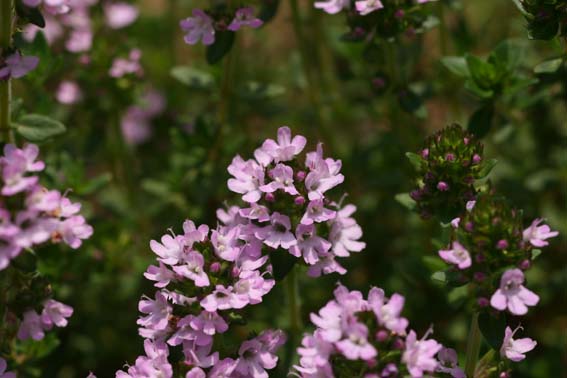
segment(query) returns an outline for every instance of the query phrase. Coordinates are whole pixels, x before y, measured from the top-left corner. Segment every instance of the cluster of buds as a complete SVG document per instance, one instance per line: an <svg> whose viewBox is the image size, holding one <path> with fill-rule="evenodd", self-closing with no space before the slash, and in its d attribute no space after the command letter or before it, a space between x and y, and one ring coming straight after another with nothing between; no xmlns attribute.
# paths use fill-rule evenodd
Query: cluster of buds
<svg viewBox="0 0 567 378"><path fill-rule="evenodd" d="M469 202L465 214L451 222L454 229L454 237L448 249L439 251L440 258L452 265L455 279L460 283L473 282L478 296L477 303L479 307L490 307L499 311L507 310L514 315L526 315L529 306L538 304L539 297L523 286L524 280L524 272L530 268L532 259L541 252L538 248L548 245L547 239L557 236L559 232L553 231L546 225L541 225L542 219L535 219L528 228L523 229L522 212L511 207L506 200L488 192L479 195L477 200ZM499 286L495 288L494 283L499 281Z"/></svg>
<svg viewBox="0 0 567 378"><path fill-rule="evenodd" d="M412 36L423 28L424 24L428 17L425 7L417 6L430 2L432 0L410 0L406 1L370 0L328 0L315 2L314 6L330 14L335 14L341 12L346 12L350 31L345 37L350 40L366 40L370 37L392 38L403 34Z"/></svg>
<svg viewBox="0 0 567 378"><path fill-rule="evenodd" d="M343 205L327 198L330 191L344 181L344 177L340 172L342 161L324 157L321 143L314 151L306 153L304 160L299 158L306 145L306 138L300 135L292 137L289 127L281 127L278 131L277 141L268 139L254 153L255 159L244 160L239 156L234 158L228 170L233 177L228 182L229 189L240 194L249 207L240 209L238 215L250 221L254 235L268 247L281 250L270 253L272 258L277 258L283 251L300 259L309 267L308 274L313 277L336 272L344 275L347 270L337 262L336 257L348 257L351 252L358 252L365 248L365 243L361 242L362 230L352 216L356 209L354 205ZM278 269L277 263L273 268Z"/></svg>
<svg viewBox="0 0 567 378"><path fill-rule="evenodd" d="M567 35L567 5L564 1L534 0L521 0L521 7L527 22L528 31L531 38L536 39L550 40L557 35L564 37Z"/></svg>
<svg viewBox="0 0 567 378"><path fill-rule="evenodd" d="M224 6L219 8L214 8L206 11L197 8L192 10L192 16L185 19L180 22L181 28L185 34L184 40L188 44L193 45L202 42L203 45L212 45L215 41L217 32L235 32L244 27L256 29L263 25L264 21L256 16L254 8L249 6L233 9Z"/></svg>
<svg viewBox="0 0 567 378"><path fill-rule="evenodd" d="M369 292L366 300L360 291L350 291L340 284L334 292L335 298L329 302L316 314L311 314L311 319L317 328L312 334L306 334L298 351L300 358L299 365L294 367L301 378L314 378L319 377L338 378L362 377L367 378L386 377L417 377L430 376L464 378L464 373L457 365L457 355L454 350L445 348L435 340L429 338L430 330L419 340L414 330L407 331L409 324L408 320L401 316L405 300L400 294L394 294L388 299L382 289L374 287Z"/></svg>
<svg viewBox="0 0 567 378"><path fill-rule="evenodd" d="M417 188L410 193L410 197L416 202L418 212L424 219L435 215L444 220L452 219L462 212L467 202L476 199L477 191L474 185L475 181L485 177L493 165L493 161L483 161L483 145L470 133L464 130L458 125L454 124L439 131L427 139L425 145L418 154L408 153L407 155L417 172Z"/></svg>

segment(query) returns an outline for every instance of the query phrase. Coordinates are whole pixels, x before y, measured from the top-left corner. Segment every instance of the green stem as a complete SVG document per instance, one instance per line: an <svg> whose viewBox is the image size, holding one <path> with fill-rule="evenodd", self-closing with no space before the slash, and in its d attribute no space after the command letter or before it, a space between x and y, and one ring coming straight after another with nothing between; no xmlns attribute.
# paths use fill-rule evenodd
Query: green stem
<svg viewBox="0 0 567 378"><path fill-rule="evenodd" d="M439 20L439 35L441 55L446 56L448 52L448 38L447 27L445 23L445 5L443 1L438 1L437 8L437 16Z"/></svg>
<svg viewBox="0 0 567 378"><path fill-rule="evenodd" d="M475 312L472 317L467 343L466 361L465 366L465 371L467 378L473 378L477 362L481 344L481 334L478 323L478 319L479 315L478 312Z"/></svg>
<svg viewBox="0 0 567 378"><path fill-rule="evenodd" d="M11 117L10 113L11 91L11 84L10 80L0 81L0 142L13 142L10 128ZM12 42L13 11L13 0L0 0L0 48L3 56L7 51L10 47Z"/></svg>
<svg viewBox="0 0 567 378"><path fill-rule="evenodd" d="M315 112L315 119L317 123L321 123L321 116L319 96L316 89L317 85L315 81L314 72L311 68L310 62L318 60L314 57L304 33L300 10L297 0L290 0L290 6L292 14L292 21L294 32L297 42L303 68L307 83L307 93L313 109Z"/></svg>
<svg viewBox="0 0 567 378"><path fill-rule="evenodd" d="M286 373L290 369L295 349L299 343L303 327L301 317L301 306L298 287L298 279L295 266L288 274L286 278L286 291L288 311L289 321L289 330L288 335L289 337L288 348L286 356L286 362L284 366Z"/></svg>

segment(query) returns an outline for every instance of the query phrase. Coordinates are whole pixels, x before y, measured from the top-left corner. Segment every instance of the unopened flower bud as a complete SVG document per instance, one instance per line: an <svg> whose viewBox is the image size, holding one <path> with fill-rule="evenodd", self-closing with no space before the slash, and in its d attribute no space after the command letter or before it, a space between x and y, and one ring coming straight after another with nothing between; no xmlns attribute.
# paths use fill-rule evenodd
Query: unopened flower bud
<svg viewBox="0 0 567 378"><path fill-rule="evenodd" d="M465 225L465 230L468 232L472 232L474 228L473 223L469 221Z"/></svg>
<svg viewBox="0 0 567 378"><path fill-rule="evenodd" d="M209 269L211 273L217 273L219 272L221 268L221 264L218 262L214 262L210 265Z"/></svg>
<svg viewBox="0 0 567 378"><path fill-rule="evenodd" d="M475 256L475 261L478 263L483 263L486 259L484 255L485 254L480 253Z"/></svg>
<svg viewBox="0 0 567 378"><path fill-rule="evenodd" d="M300 206L305 204L305 198L302 196L297 196L299 197L295 197L294 202L296 205Z"/></svg>
<svg viewBox="0 0 567 378"><path fill-rule="evenodd" d="M302 181L304 180L306 176L306 172L304 171L298 171L295 176L296 176L296 180L298 181Z"/></svg>
<svg viewBox="0 0 567 378"><path fill-rule="evenodd" d="M421 153L422 158L427 159L429 156L429 150L430 149L426 148L422 150Z"/></svg>
<svg viewBox="0 0 567 378"><path fill-rule="evenodd" d="M379 342L383 342L387 340L389 336L389 332L388 332L385 330L381 330L376 333L376 340Z"/></svg>
<svg viewBox="0 0 567 378"><path fill-rule="evenodd" d="M452 153L447 153L445 157L445 160L451 162L455 161L455 155Z"/></svg>
<svg viewBox="0 0 567 378"><path fill-rule="evenodd" d="M405 15L405 11L402 9L397 9L394 14L394 17L400 19L404 17Z"/></svg>
<svg viewBox="0 0 567 378"><path fill-rule="evenodd" d="M489 304L490 303L488 299L484 297L479 297L477 300L477 304L481 307L487 307Z"/></svg>
<svg viewBox="0 0 567 378"><path fill-rule="evenodd" d="M274 202L275 200L275 195L272 193L266 193L265 198L266 201L270 202Z"/></svg>
<svg viewBox="0 0 567 378"><path fill-rule="evenodd" d="M479 164L482 159L480 155L476 154L474 154L472 160L473 164Z"/></svg>
<svg viewBox="0 0 567 378"><path fill-rule="evenodd" d="M474 280L478 282L481 282L485 280L486 278L486 274L482 272L475 272L473 276Z"/></svg>
<svg viewBox="0 0 567 378"><path fill-rule="evenodd" d="M437 185L437 189L440 191L447 191L449 190L449 186L446 182L442 181L440 181Z"/></svg>
<svg viewBox="0 0 567 378"><path fill-rule="evenodd" d="M237 278L238 277L240 273L240 269L235 266L231 269L231 275L233 278Z"/></svg>
<svg viewBox="0 0 567 378"><path fill-rule="evenodd" d="M525 270L529 269L531 267L531 263L530 260L526 259L519 264L520 269Z"/></svg>
<svg viewBox="0 0 567 378"><path fill-rule="evenodd" d="M498 241L496 245L496 248L502 250L508 248L509 244L507 240L503 239L502 239Z"/></svg>
<svg viewBox="0 0 567 378"><path fill-rule="evenodd" d="M401 338L397 338L394 340L393 347L395 349L401 350L405 349L405 343Z"/></svg>

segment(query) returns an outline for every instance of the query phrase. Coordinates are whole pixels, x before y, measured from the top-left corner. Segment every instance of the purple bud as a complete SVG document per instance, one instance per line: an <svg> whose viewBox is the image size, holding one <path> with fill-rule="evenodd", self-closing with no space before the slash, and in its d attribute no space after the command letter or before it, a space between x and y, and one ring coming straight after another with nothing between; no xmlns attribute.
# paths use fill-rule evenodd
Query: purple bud
<svg viewBox="0 0 567 378"><path fill-rule="evenodd" d="M490 303L488 299L484 297L479 297L477 300L477 304L481 307L487 307L489 304Z"/></svg>
<svg viewBox="0 0 567 378"><path fill-rule="evenodd" d="M449 190L449 186L446 182L442 181L439 181L437 185L437 189L440 191L447 191Z"/></svg>
<svg viewBox="0 0 567 378"><path fill-rule="evenodd" d="M417 202L418 201L421 199L421 191L419 190L414 190L410 192L410 198Z"/></svg>
<svg viewBox="0 0 567 378"><path fill-rule="evenodd" d="M478 263L482 263L486 260L484 254L480 253L475 256L475 261Z"/></svg>
<svg viewBox="0 0 567 378"><path fill-rule="evenodd" d="M294 202L296 205L300 206L305 204L305 198L302 196L297 196L299 197L295 197Z"/></svg>
<svg viewBox="0 0 567 378"><path fill-rule="evenodd" d="M445 160L448 161L453 162L455 159L455 155L452 153L447 153L445 157Z"/></svg>
<svg viewBox="0 0 567 378"><path fill-rule="evenodd" d="M501 221L501 218L500 217L496 217L492 219L492 225L494 226L498 225Z"/></svg>
<svg viewBox="0 0 567 378"><path fill-rule="evenodd" d="M266 201L270 202L274 202L275 200L275 195L272 193L266 193L265 198Z"/></svg>
<svg viewBox="0 0 567 378"><path fill-rule="evenodd" d="M361 27L356 27L353 31L353 35L360 38L365 36L366 35L366 31Z"/></svg>
<svg viewBox="0 0 567 378"><path fill-rule="evenodd" d="M473 164L479 164L482 159L480 155L476 154L474 154L472 160Z"/></svg>
<svg viewBox="0 0 567 378"><path fill-rule="evenodd" d="M475 281L480 282L484 281L486 278L486 274L482 272L475 272L473 276Z"/></svg>
<svg viewBox="0 0 567 378"><path fill-rule="evenodd" d="M422 158L427 159L429 156L429 150L430 149L426 148L422 150L421 153Z"/></svg>
<svg viewBox="0 0 567 378"><path fill-rule="evenodd" d="M210 265L209 269L211 273L217 273L219 272L221 268L221 264L218 262L214 262Z"/></svg>
<svg viewBox="0 0 567 378"><path fill-rule="evenodd" d="M375 337L378 342L383 342L387 340L389 336L389 332L388 332L385 330L381 330L377 332Z"/></svg>
<svg viewBox="0 0 567 378"><path fill-rule="evenodd" d="M396 338L393 343L393 348L396 349L401 350L405 349L405 341L400 338Z"/></svg>
<svg viewBox="0 0 567 378"><path fill-rule="evenodd" d="M511 375L507 372L501 372L499 376L499 378L511 378Z"/></svg>
<svg viewBox="0 0 567 378"><path fill-rule="evenodd" d="M301 182L302 181L304 180L306 176L306 172L304 171L298 171L296 174L296 180Z"/></svg>
<svg viewBox="0 0 567 378"><path fill-rule="evenodd" d="M240 269L235 266L231 269L231 275L233 278L237 278L238 277L240 273Z"/></svg>
<svg viewBox="0 0 567 378"><path fill-rule="evenodd" d="M375 358L371 358L373 359L366 360L366 363L369 368L373 368L377 366L378 364L377 360Z"/></svg>
<svg viewBox="0 0 567 378"><path fill-rule="evenodd" d="M434 178L434 177L433 173L429 172L427 172L424 177L425 177L425 180L433 180Z"/></svg>
<svg viewBox="0 0 567 378"><path fill-rule="evenodd" d="M530 260L526 259L519 264L520 269L525 270L529 269L531 267L531 263Z"/></svg>
<svg viewBox="0 0 567 378"><path fill-rule="evenodd" d="M383 89L386 85L386 83L384 79L380 77L375 77L377 78L373 78L371 82L374 88L379 89Z"/></svg>
<svg viewBox="0 0 567 378"><path fill-rule="evenodd" d="M502 239L498 241L496 245L496 248L502 250L508 248L509 244L507 240L503 239Z"/></svg>
<svg viewBox="0 0 567 378"><path fill-rule="evenodd" d="M474 228L473 223L473 222L468 221L465 225L465 230L468 232L472 232Z"/></svg>
<svg viewBox="0 0 567 378"><path fill-rule="evenodd" d="M464 144L467 145L469 144L470 140L469 138L465 137L463 139Z"/></svg>
<svg viewBox="0 0 567 378"><path fill-rule="evenodd" d="M395 11L394 16L396 18L400 19L404 17L405 15L405 11L403 9L399 9Z"/></svg>

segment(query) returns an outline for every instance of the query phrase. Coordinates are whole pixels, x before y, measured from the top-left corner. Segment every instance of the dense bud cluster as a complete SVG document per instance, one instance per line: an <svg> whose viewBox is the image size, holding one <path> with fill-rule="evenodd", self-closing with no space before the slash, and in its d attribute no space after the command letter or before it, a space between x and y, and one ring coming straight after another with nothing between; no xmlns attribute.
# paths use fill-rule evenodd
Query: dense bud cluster
<svg viewBox="0 0 567 378"><path fill-rule="evenodd" d="M493 163L483 161L483 146L473 135L465 131L458 125L454 124L439 131L428 138L423 149L417 154L410 153L406 154L417 171L417 180L418 187L410 193L411 198L416 202L418 211L422 217L427 218L437 215L444 220L450 220L460 213L467 202L475 199L477 191L474 185L475 181L487 175Z"/></svg>
<svg viewBox="0 0 567 378"><path fill-rule="evenodd" d="M521 0L521 6L527 22L528 31L530 38L537 39L549 40L553 38L557 35L564 37L567 35L567 2L560 0Z"/></svg>
<svg viewBox="0 0 567 378"><path fill-rule="evenodd" d="M383 290L374 286L369 292L366 300L360 291L350 291L340 284L334 292L335 298L329 302L316 314L311 314L311 319L317 328L313 333L305 336L298 351L300 358L299 365L295 367L301 378L332 377L342 378L361 377L367 378L386 377L402 377L406 376L417 377L430 376L464 378L464 373L457 365L457 356L454 350L445 348L435 340L428 338L430 331L418 340L415 330L407 330L409 323L407 319L401 316L405 300L403 296L396 293L387 299Z"/></svg>

